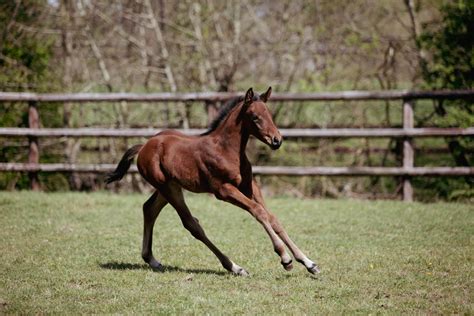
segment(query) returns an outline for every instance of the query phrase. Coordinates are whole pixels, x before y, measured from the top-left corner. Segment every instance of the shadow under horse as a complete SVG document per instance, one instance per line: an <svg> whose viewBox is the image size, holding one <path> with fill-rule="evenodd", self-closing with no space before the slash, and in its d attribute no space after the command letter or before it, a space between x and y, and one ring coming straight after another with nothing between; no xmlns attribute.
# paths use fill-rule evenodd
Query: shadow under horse
<svg viewBox="0 0 474 316"><path fill-rule="evenodd" d="M106 182L110 183L122 179L137 154L138 169L142 177L157 190L143 205L144 223L142 258L154 269L164 269L161 264L152 254L152 239L154 223L164 206L169 203L175 208L185 228L197 239L204 243L217 257L225 269L237 275L247 276L248 272L225 256L207 237L197 218L193 217L184 199L183 189L198 193L212 193L219 199L235 205L249 212L262 225L272 242L275 252L279 255L282 266L287 270L293 269L292 260L285 247L287 246L296 260L304 265L311 274L320 273L317 265L304 254L290 238L277 218L266 207L259 187L253 178L251 165L246 155L246 148L250 135L255 137L275 150L282 145L282 137L274 123L269 110L265 104L271 95L271 86L265 93L259 96L250 88L243 97L236 97L225 104L206 132L198 136L188 136L174 130L165 130L150 138L145 144L133 146L125 152L115 171L108 176Z"/></svg>

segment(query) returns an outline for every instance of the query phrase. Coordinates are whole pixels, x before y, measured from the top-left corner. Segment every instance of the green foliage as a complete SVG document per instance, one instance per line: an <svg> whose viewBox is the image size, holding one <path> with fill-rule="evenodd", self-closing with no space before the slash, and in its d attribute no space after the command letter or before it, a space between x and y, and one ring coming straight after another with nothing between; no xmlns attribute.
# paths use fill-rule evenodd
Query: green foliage
<svg viewBox="0 0 474 316"><path fill-rule="evenodd" d="M472 188L468 188L464 189L454 190L450 193L449 200L454 201L460 200L461 201L474 201L474 189Z"/></svg>
<svg viewBox="0 0 474 316"><path fill-rule="evenodd" d="M26 31L21 27L15 27L13 23L27 26L32 25L36 28L41 28L41 14L47 1L9 1L1 0L0 6L0 91L19 91L26 90L31 91L44 92L60 79L53 77L51 64L53 55L53 49L54 39L47 36L41 36L34 32ZM0 127L28 127L28 109L26 104L16 103L1 103L0 108ZM62 121L57 104L48 104L42 103L40 107L41 119L43 127L62 127ZM0 150L0 162L21 162L26 160L27 155L25 146L3 146ZM28 179L26 174L18 174L0 173L0 188L4 189L10 186L19 189L28 189Z"/></svg>
<svg viewBox="0 0 474 316"><path fill-rule="evenodd" d="M412 182L415 188L415 194L420 200L429 202L430 201L440 200L473 202L474 200L473 190L468 183L461 178L449 177L443 177L433 178L421 177L419 178L414 178Z"/></svg>
<svg viewBox="0 0 474 316"><path fill-rule="evenodd" d="M426 30L418 39L418 45L427 55L421 62L423 78L427 87L431 89L472 89L474 81L474 0L461 0L443 6L441 10L443 14L442 21L436 28ZM437 127L470 127L474 125L474 117L472 100L464 101L442 101L435 105L435 116L432 121ZM436 191L438 195L450 199L457 199L463 197L469 198L469 193L474 183L472 178L426 180L419 181L422 190L426 187ZM472 165L473 161L469 154L474 146L474 138L465 138L456 139L448 138L446 140L455 164L465 166Z"/></svg>
<svg viewBox="0 0 474 316"><path fill-rule="evenodd" d="M46 191L51 192L58 191L60 192L69 191L69 183L67 178L67 174L55 173L50 174L44 173L40 173L39 176L39 180L42 185L42 188Z"/></svg>
<svg viewBox="0 0 474 316"><path fill-rule="evenodd" d="M11 1L0 1L0 30L4 30L2 35L0 49L1 56L0 61L0 85L4 91L9 88L14 91L18 91L24 87L34 87L35 90L41 90L44 81L53 79L50 76L50 60L52 56L53 39L47 38L40 38L33 33L23 31L22 28L12 27L12 21L26 25L30 24L34 22L36 27L41 27L38 24L42 7L46 1L30 1L26 3Z"/></svg>
<svg viewBox="0 0 474 316"><path fill-rule="evenodd" d="M137 314L168 315L207 314L256 315L423 314L472 314L472 240L474 209L472 205L453 203L428 204L381 201L270 199L267 204L279 218L296 244L321 266L322 274L312 278L298 262L290 273L283 270L262 227L248 213L205 195L191 195L187 198L190 208L199 219L210 239L233 260L251 273L249 278L235 277L226 272L212 253L185 230L174 210L167 205L155 224L154 252L167 269L162 273L153 272L143 262L140 256L142 225L141 205L147 197L140 195L117 195L102 193L37 193L24 192L0 193L0 314Z"/></svg>
<svg viewBox="0 0 474 316"><path fill-rule="evenodd" d="M2 54L7 58L9 58L20 64L28 69L28 71L18 71L17 75L13 77L6 77L3 75L0 80L5 81L12 81L20 83L25 82L39 82L44 79L44 77L48 69L50 54L50 44L36 41L35 39L25 38L21 43L13 42L8 42L3 45L2 50ZM0 67L6 67L6 62L0 62Z"/></svg>
<svg viewBox="0 0 474 316"><path fill-rule="evenodd" d="M432 30L428 30L419 37L419 45L430 53L432 60L426 61L423 67L423 76L430 88L472 89L474 80L474 54L473 50L474 44L474 1L468 0L466 1L460 0L455 3L447 5L441 9L444 14L440 29Z"/></svg>

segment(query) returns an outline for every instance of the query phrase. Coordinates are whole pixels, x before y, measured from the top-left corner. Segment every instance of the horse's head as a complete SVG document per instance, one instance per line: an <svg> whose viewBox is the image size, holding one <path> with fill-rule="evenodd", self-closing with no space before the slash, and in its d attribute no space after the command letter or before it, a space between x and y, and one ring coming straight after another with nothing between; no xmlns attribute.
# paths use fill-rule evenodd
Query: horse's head
<svg viewBox="0 0 474 316"><path fill-rule="evenodd" d="M250 132L250 134L254 136L264 143L270 146L274 150L278 149L281 145L283 140L281 135L274 123L270 112L265 103L266 103L271 94L271 87L269 87L267 91L258 98L254 99L254 94L252 88L247 91L243 103L243 111L244 123Z"/></svg>

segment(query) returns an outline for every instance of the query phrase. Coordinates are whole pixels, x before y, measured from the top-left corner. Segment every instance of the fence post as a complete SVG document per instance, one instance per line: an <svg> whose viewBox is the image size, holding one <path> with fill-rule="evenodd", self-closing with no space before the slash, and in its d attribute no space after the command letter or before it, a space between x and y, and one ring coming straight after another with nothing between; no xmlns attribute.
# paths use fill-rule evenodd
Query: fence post
<svg viewBox="0 0 474 316"><path fill-rule="evenodd" d="M414 156L413 141L411 137L405 137L403 141L403 168L407 170L414 168ZM413 100L407 99L403 99L403 129L410 129L414 128ZM408 202L413 201L413 190L410 178L410 176L404 174L403 179L403 201Z"/></svg>
<svg viewBox="0 0 474 316"><path fill-rule="evenodd" d="M38 137L33 136L29 136L29 145L28 164L39 164L39 156ZM37 101L30 101L29 104L28 114L28 118L29 128L39 128L39 115L37 107ZM38 173L34 171L28 173L30 181L30 186L31 190L36 191L40 191L40 186L38 178Z"/></svg>

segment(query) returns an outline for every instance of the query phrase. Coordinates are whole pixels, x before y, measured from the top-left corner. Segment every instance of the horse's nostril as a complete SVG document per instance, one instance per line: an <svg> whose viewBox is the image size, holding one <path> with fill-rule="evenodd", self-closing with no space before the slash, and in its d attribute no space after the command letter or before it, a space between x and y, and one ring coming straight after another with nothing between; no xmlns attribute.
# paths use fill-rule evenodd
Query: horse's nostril
<svg viewBox="0 0 474 316"><path fill-rule="evenodd" d="M272 139L272 143L271 145L272 149L277 149L281 146L282 142L282 140L277 137L273 137Z"/></svg>

